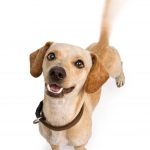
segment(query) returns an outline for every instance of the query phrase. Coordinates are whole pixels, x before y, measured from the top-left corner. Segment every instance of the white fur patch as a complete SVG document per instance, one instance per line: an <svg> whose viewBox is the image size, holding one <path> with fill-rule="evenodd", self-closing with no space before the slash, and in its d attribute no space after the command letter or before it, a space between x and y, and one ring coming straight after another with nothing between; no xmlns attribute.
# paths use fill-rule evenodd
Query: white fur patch
<svg viewBox="0 0 150 150"><path fill-rule="evenodd" d="M52 135L50 137L50 143L54 145L67 145L68 143L68 141L66 137L66 131L52 131Z"/></svg>

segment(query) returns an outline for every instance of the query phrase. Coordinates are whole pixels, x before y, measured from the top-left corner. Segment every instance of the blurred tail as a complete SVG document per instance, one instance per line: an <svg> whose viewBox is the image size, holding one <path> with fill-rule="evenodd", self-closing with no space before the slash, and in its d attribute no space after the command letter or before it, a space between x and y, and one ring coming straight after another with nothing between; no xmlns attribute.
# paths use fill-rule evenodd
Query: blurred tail
<svg viewBox="0 0 150 150"><path fill-rule="evenodd" d="M102 20L101 25L101 29L100 38L97 44L101 47L105 47L105 46L109 45L109 40L112 27L114 19L116 18L118 11L120 8L120 4L125 0L105 0L105 4L103 12Z"/></svg>

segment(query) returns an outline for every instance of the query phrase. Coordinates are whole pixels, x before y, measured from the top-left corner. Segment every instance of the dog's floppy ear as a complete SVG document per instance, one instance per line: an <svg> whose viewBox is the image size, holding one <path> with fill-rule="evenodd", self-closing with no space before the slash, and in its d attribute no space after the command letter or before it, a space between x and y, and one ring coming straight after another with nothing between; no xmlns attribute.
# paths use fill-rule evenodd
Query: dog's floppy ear
<svg viewBox="0 0 150 150"><path fill-rule="evenodd" d="M34 52L30 54L30 72L33 77L39 77L41 75L42 71L42 66L44 57L47 50L50 46L51 46L52 42L47 42L44 46Z"/></svg>
<svg viewBox="0 0 150 150"><path fill-rule="evenodd" d="M109 77L109 75L103 66L98 59L97 55L93 54L91 54L93 65L90 71L86 81L85 84L85 90L87 93L91 93L95 92L106 82Z"/></svg>

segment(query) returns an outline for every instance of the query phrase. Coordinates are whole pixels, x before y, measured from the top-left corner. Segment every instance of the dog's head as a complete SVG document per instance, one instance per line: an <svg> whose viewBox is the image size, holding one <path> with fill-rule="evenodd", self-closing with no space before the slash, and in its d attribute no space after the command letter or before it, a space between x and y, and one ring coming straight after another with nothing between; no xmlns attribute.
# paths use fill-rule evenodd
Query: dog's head
<svg viewBox="0 0 150 150"><path fill-rule="evenodd" d="M30 54L30 72L32 76L36 77L40 76L42 72L43 72L45 83L45 91L48 96L55 97L63 97L71 93L77 94L83 89L88 93L92 93L97 91L108 78L108 74L100 62L95 54L92 54L87 50L74 46L66 44L55 43L47 42L43 47Z"/></svg>

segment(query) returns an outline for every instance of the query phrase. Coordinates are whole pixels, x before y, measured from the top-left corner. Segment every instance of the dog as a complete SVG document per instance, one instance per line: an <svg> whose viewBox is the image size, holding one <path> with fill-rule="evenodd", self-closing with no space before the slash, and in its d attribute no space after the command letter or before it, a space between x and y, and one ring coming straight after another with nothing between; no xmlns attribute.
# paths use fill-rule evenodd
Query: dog
<svg viewBox="0 0 150 150"><path fill-rule="evenodd" d="M47 42L45 45L34 52L30 54L30 72L33 77L39 77L43 73L45 85L44 99L40 106L38 107L37 111L40 117L39 121L39 129L41 134L48 142L51 146L52 150L59 150L59 145L70 145L74 146L75 150L85 150L85 146L91 136L92 132L92 114L95 108L99 101L102 85L107 81L109 77L113 77L116 81L116 85L119 87L123 86L125 81L125 77L123 72L121 59L117 50L109 45L110 28L111 24L108 23L109 17L109 0L106 1L104 14L102 23L101 34L100 38L98 42L92 44L85 49L75 46L68 44L51 42ZM41 116L41 112L43 114L44 121Z"/></svg>

